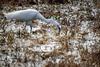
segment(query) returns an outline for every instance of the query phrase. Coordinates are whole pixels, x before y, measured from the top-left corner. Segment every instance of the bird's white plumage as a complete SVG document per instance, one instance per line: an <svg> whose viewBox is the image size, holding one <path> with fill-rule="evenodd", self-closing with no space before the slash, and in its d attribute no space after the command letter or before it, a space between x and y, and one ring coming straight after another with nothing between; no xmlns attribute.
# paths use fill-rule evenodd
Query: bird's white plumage
<svg viewBox="0 0 100 67"><path fill-rule="evenodd" d="M23 10L15 11L8 13L5 14L5 16L7 19L14 20L12 19L16 20L25 21L29 21L35 19L35 17L38 12L37 10L33 9L26 9L28 10ZM34 17L34 18L33 19L33 17Z"/></svg>
<svg viewBox="0 0 100 67"><path fill-rule="evenodd" d="M36 10L34 9L25 9L27 10L22 10L10 12L3 15L7 18L5 19L12 20L25 21L26 21L26 24L31 26L31 28L33 24L28 22L29 21L36 20L37 19L43 21L47 23L50 23L54 25L58 28L59 31L61 27L61 26L56 20L52 19L47 19L40 13Z"/></svg>

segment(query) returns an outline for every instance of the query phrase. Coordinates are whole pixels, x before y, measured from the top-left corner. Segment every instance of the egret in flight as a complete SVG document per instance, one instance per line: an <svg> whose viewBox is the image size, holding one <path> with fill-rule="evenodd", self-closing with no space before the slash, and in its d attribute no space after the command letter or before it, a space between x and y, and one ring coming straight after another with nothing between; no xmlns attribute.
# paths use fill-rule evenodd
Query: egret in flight
<svg viewBox="0 0 100 67"><path fill-rule="evenodd" d="M8 20L12 20L25 21L26 23L26 25L30 25L31 29L33 25L32 21L31 23L28 21L37 20L37 19L43 21L48 24L52 24L55 25L58 30L59 33L61 29L61 27L60 23L57 22L57 20L51 19L47 19L38 11L34 9L27 9L23 10L20 10L7 13L4 13L5 18Z"/></svg>

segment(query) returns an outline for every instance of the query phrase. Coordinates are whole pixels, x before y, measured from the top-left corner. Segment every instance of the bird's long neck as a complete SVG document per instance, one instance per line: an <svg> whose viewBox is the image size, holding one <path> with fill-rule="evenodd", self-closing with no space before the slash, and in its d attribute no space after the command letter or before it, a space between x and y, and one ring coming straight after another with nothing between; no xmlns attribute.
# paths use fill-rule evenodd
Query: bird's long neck
<svg viewBox="0 0 100 67"><path fill-rule="evenodd" d="M45 18L42 14L38 13L36 16L36 19L38 19L47 23L50 23L47 21L49 20Z"/></svg>

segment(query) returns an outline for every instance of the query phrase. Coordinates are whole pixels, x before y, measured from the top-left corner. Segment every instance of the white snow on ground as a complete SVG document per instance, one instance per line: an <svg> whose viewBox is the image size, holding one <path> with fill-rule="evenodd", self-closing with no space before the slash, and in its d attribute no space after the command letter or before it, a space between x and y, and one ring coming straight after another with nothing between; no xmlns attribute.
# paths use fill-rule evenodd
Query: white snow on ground
<svg viewBox="0 0 100 67"><path fill-rule="evenodd" d="M90 25L91 21L82 21L81 24L79 32L80 32L80 33L76 33L76 38L74 39L69 39L69 42L67 43L70 43L70 48L71 50L67 52L68 57L69 56L71 55L76 58L72 60L74 61L74 62L78 64L79 62L80 64L81 58L79 51L77 47L80 45L82 45L86 50L87 48L90 53L92 50L91 46L94 45L96 45L94 44L100 40L100 38L96 36L96 33L92 32L89 27L90 27ZM32 46L34 47L29 47L28 49L34 52L48 53L53 52L53 51L62 47L59 43L58 43L53 40L56 40L56 36L55 38L53 31L54 32L52 29L48 29L47 32L48 38L49 38L48 42L50 43L41 45L37 44ZM18 44L18 46L23 47L27 47L32 45L32 41L31 40L19 39L16 38L16 40L15 44ZM13 23L14 24L9 24L6 29L6 31L11 31L11 30L15 32L18 32L19 30L23 30L24 26L23 28L23 25L17 25ZM88 33L82 37L86 40L84 42L80 42L80 39L77 39L77 35L81 35L79 34L81 33L85 33L83 32ZM34 39L41 38L42 36L42 34L38 34L38 32L36 35L32 34L31 35L32 38ZM32 29L32 31L40 30L41 29L40 25ZM30 32L30 26L26 26L26 29L29 34ZM59 58L57 59L56 57L56 63L58 63L62 60ZM68 35L70 34L71 36L71 31L70 33L68 29L67 35ZM62 31L60 35L62 36L66 35L65 34L64 35ZM20 53L21 56L25 56L24 55L23 51L22 53ZM41 67L42 62L41 61L40 67ZM43 22L39 21L37 21L41 23Z"/></svg>
<svg viewBox="0 0 100 67"><path fill-rule="evenodd" d="M60 48L61 46L57 43L56 42L52 42L53 40L50 39L49 41L50 43L47 44L44 44L44 45L34 45L33 48L29 48L29 50L35 51L34 52L52 52L54 49L57 49ZM17 46L20 46L20 47L27 47L31 45L32 41L31 40L19 39L19 38L17 38L15 39L16 41L15 41L15 44L19 44ZM13 23L13 24L10 24L7 26L6 31L11 31L11 30L15 32L18 32L20 30L20 31L23 30L23 25L17 25ZM36 39L43 36L42 35L37 33L37 35L31 34L31 37L35 39ZM49 31L46 31L49 32L48 35L49 38L53 38L54 36L52 35L52 32ZM40 30L41 29L40 26L38 26L35 28L32 29L32 31ZM30 33L30 26L26 26L26 29L28 33ZM37 21L41 23L43 23L41 21ZM50 30L50 29L49 29ZM51 41L51 42L50 41Z"/></svg>
<svg viewBox="0 0 100 67"><path fill-rule="evenodd" d="M80 8L77 6L73 6L71 7L73 11L74 12L75 12L79 10Z"/></svg>
<svg viewBox="0 0 100 67"><path fill-rule="evenodd" d="M31 45L31 41L29 40L22 39L16 38L15 40L15 44L20 47L27 47Z"/></svg>
<svg viewBox="0 0 100 67"><path fill-rule="evenodd" d="M85 22L83 22L81 28L81 32L85 32L89 34L84 35L83 37L85 40L84 44L83 42L83 46L86 50L87 48L90 53L92 51L91 46L96 45L94 44L100 40L100 39L95 32L92 32L89 27L90 24L88 24L93 22L87 21Z"/></svg>
<svg viewBox="0 0 100 67"><path fill-rule="evenodd" d="M76 58L72 60L76 63L80 63L81 59L80 53L78 49L79 44L80 45L83 46L84 49L88 49L88 52L91 52L92 51L92 47L91 46L95 45L95 43L100 41L100 39L97 35L96 37L96 33L95 33L90 30L90 26L89 28L91 22L89 21L83 21L81 22L80 31L78 32L83 33L88 33L85 35L83 35L84 40L85 38L84 42L81 41L82 37L81 39L77 39L77 35L75 39L71 39L69 40L70 48L71 50L67 52L67 55L71 55L75 57ZM77 33L78 35L80 34L78 33Z"/></svg>
<svg viewBox="0 0 100 67"><path fill-rule="evenodd" d="M19 22L21 23L17 25L16 23L15 25L15 21L11 21L11 23L7 23L9 24L4 28L6 28L6 32L13 31L14 32L16 32L20 31L18 30L23 31L24 27L29 34L31 31L34 31L41 29L40 26L40 25L35 26L37 27L32 27L32 30L31 30L30 26L26 25L26 29L25 26L25 22ZM39 21L37 22L40 24L43 22ZM8 19L8 21L9 21L9 20Z"/></svg>
<svg viewBox="0 0 100 67"><path fill-rule="evenodd" d="M58 44L56 43L51 42L53 43L50 43L46 45L47 44L43 45L34 45L33 48L29 48L29 50L32 50L34 52L48 52L46 53L50 52L54 51L53 50L61 48L62 47Z"/></svg>
<svg viewBox="0 0 100 67"><path fill-rule="evenodd" d="M24 25L23 24L19 25L17 25L13 22L11 23L10 23L4 28L6 28L6 32L13 31L14 32L18 32L20 30L21 32L24 28Z"/></svg>
<svg viewBox="0 0 100 67"><path fill-rule="evenodd" d="M100 39L95 32L91 31L90 28L90 24L93 22L89 21L82 21L78 32L76 32L74 38L73 37L68 40L69 51L65 53L67 56L71 56L72 57L74 62L78 64L81 63L81 58L80 53L78 49L78 46L81 46L79 45L83 46L84 49L88 49L88 52L91 52L92 50L91 46L95 45L95 43L100 41ZM35 43L31 41L33 40L27 39L29 40L16 38L15 41L16 46L15 47L17 46L21 48L21 52L18 54L23 58L25 54L25 53L23 49L28 47L28 50L39 53L48 53L53 52L53 51L62 47L63 46L54 40L57 40L54 32L52 29L48 29L46 35L48 36L46 36L48 39L48 43L44 44L41 44L43 45L36 43L38 44L33 45L32 43ZM37 56L35 59L36 60L34 65L31 61L27 62L27 67L32 67L30 66L37 67L43 67L43 65L45 65L47 61L51 61L55 63L58 63L63 60L61 59L65 57L61 56L59 56L59 55L55 57L49 57L48 59L44 60L41 59L43 58ZM18 32L19 30L22 31L24 27L23 24L19 25L13 24L15 23L10 23L6 28L6 30L7 32L13 30L11 31ZM31 34L31 38L35 39L40 38L44 37L43 36L43 34L36 33L38 34ZM41 23L44 24L42 23L44 22L38 21L40 24L38 25L36 26L38 27L33 28L32 31L41 30ZM70 36L72 35L70 34L72 34L70 30L68 30L66 35L62 30L59 37L61 36L61 37L65 35ZM76 7L72 6L72 10L75 12L79 10L79 7ZM77 20L77 15L73 15L74 16L72 17L72 15L69 15L71 18L69 19L71 19L75 18L73 19ZM25 28L29 34L30 32L30 26L26 26L26 28ZM96 11L95 13L96 10L95 9L91 11L95 12L91 14L94 15L92 16L96 15ZM8 55L7 57L11 64L12 61L10 57ZM64 11L68 11L67 9L63 10L62 8L63 11L61 12L64 13L62 12L69 13ZM81 35L81 33L86 33L85 35ZM79 36L80 35L83 37L81 38L80 36L80 39L78 38ZM31 59L33 57L27 57ZM86 13L86 11L82 12L85 13ZM84 42L83 40L84 38ZM69 57L68 59L70 59ZM68 17L67 18L68 20ZM5 56L4 57L5 59Z"/></svg>
<svg viewBox="0 0 100 67"><path fill-rule="evenodd" d="M82 21L81 24L80 31L83 32L90 32L89 27L90 24L89 23L91 22L87 21Z"/></svg>

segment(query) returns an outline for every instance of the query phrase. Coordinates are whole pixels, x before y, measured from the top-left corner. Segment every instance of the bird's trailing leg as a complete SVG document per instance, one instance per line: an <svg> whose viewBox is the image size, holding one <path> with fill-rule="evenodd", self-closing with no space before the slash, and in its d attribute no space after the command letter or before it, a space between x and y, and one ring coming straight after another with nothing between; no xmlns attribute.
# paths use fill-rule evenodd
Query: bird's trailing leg
<svg viewBox="0 0 100 67"><path fill-rule="evenodd" d="M33 21L28 21L27 23L26 21L26 25L30 26L30 31L32 34L32 27L34 27L34 26L32 22Z"/></svg>

